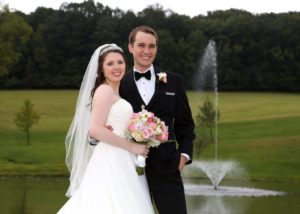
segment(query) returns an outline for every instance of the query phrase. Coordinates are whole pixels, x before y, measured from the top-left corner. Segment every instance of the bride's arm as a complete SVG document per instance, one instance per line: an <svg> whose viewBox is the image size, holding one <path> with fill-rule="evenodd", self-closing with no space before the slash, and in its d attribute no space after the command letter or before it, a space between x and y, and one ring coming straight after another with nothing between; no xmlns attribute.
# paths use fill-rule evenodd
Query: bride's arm
<svg viewBox="0 0 300 214"><path fill-rule="evenodd" d="M126 150L136 154L143 155L147 149L144 145L133 143L128 141L124 138L120 137L114 133L106 127L106 123L110 109L116 100L116 96L113 91L111 87L107 85L100 85L96 90L93 98L92 105L91 115L89 129L89 133L90 137L98 140L101 142L109 143L110 144Z"/></svg>

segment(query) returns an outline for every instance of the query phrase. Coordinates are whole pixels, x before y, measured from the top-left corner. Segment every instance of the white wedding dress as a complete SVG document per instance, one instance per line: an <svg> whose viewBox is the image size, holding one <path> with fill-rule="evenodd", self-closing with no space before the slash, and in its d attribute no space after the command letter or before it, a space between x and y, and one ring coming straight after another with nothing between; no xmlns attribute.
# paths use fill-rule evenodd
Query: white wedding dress
<svg viewBox="0 0 300 214"><path fill-rule="evenodd" d="M77 191L73 195L59 211L58 214L143 214L154 213L145 176L138 176L135 169L135 155L123 149L118 148L107 143L101 142L96 145L92 156L91 157L81 184ZM125 131L129 120L133 112L131 105L123 99L120 99L114 103L109 113L107 124L112 125L114 133L125 138Z"/></svg>

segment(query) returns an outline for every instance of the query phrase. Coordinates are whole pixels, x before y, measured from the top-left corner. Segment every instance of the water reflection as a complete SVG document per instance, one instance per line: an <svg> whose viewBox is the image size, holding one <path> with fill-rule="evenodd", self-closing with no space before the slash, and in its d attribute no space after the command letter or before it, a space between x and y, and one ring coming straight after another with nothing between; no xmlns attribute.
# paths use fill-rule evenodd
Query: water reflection
<svg viewBox="0 0 300 214"><path fill-rule="evenodd" d="M230 207L224 202L224 198L214 196L216 197L202 197L203 203L202 203L197 206L193 207L189 207L189 213L192 214L232 214L237 212L233 211L236 209L232 206ZM195 200L200 200L196 198L195 198ZM237 209L240 210L242 209Z"/></svg>

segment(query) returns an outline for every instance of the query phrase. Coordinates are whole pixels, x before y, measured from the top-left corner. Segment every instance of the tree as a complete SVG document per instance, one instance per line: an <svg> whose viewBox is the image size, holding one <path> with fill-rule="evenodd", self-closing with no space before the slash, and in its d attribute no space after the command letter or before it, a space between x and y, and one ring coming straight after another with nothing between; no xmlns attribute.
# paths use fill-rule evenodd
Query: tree
<svg viewBox="0 0 300 214"><path fill-rule="evenodd" d="M40 118L39 114L34 110L34 105L29 99L25 100L23 107L22 107L20 112L16 114L15 120L14 120L16 125L21 129L19 130L25 131L27 135L27 145L31 144L30 143L30 130L32 125L37 123Z"/></svg>
<svg viewBox="0 0 300 214"><path fill-rule="evenodd" d="M214 138L213 131L216 127L218 119L219 121L220 114L219 110L216 110L214 106L212 101L207 97L205 101L202 106L199 107L200 111L197 115L196 118L196 127L198 136L197 137L196 142L196 146L195 151L198 156L203 150L206 147L210 144L214 143L216 139ZM207 130L209 133L209 139L207 139Z"/></svg>
<svg viewBox="0 0 300 214"><path fill-rule="evenodd" d="M25 22L23 18L19 16L9 12L8 9L4 9L4 11L0 11L0 69L0 77L9 74L13 66L14 66L18 63L22 56L22 52L26 45L29 40L32 33L32 28Z"/></svg>

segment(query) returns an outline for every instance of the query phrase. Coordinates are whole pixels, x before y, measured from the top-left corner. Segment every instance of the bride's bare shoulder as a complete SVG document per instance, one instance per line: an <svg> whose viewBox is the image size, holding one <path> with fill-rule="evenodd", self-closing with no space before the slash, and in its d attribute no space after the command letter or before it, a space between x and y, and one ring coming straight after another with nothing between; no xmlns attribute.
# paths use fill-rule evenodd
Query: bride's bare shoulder
<svg viewBox="0 0 300 214"><path fill-rule="evenodd" d="M112 87L106 84L101 84L96 90L94 94L93 101L93 103L97 103L99 101L106 103L109 103L113 104L115 101L119 99L119 97L114 91Z"/></svg>
<svg viewBox="0 0 300 214"><path fill-rule="evenodd" d="M110 86L106 84L102 84L96 89L95 94L96 95L103 95L101 96L105 95L110 96L114 94L114 92L111 86Z"/></svg>

